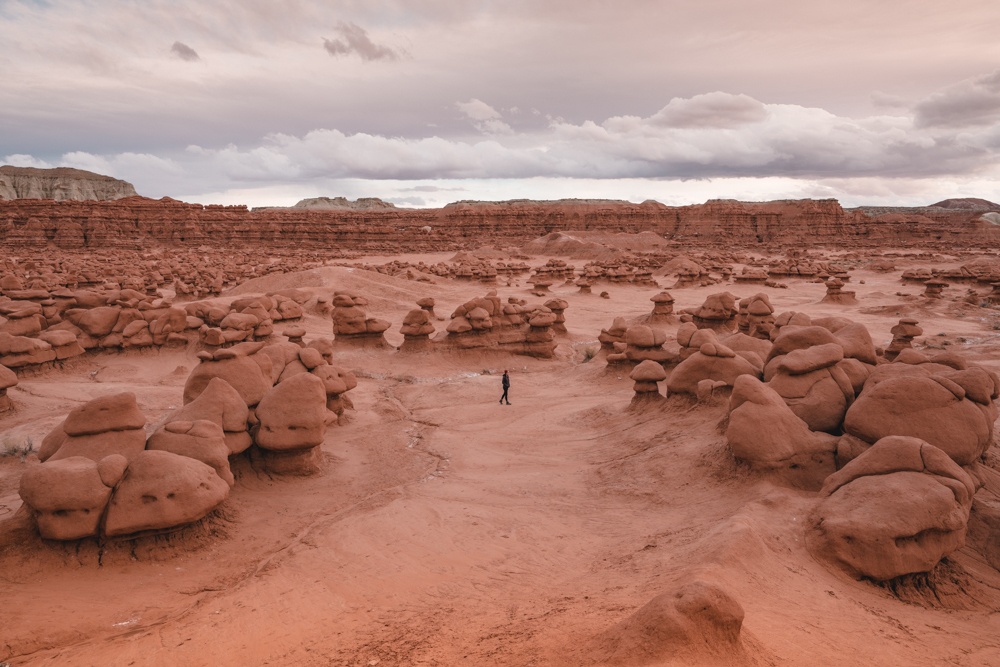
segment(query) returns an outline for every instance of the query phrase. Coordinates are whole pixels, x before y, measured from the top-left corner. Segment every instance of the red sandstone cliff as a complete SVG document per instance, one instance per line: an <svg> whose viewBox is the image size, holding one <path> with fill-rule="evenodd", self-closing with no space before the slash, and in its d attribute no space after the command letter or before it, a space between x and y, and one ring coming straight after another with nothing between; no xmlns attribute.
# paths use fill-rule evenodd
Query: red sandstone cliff
<svg viewBox="0 0 1000 667"><path fill-rule="evenodd" d="M487 244L519 245L550 232L580 230L635 233L649 230L672 240L701 245L860 245L948 243L971 245L994 243L1000 238L1000 227L981 220L978 212L937 208L907 209L845 210L834 200L807 200L752 203L716 199L697 206L669 207L659 203L577 200L549 202L518 201L489 203L459 202L440 209L346 209L322 210L299 208L249 210L244 206L205 206L172 200L132 197L109 202L32 200L0 201L0 244L10 248L54 245L63 248L139 248L157 244L173 245L256 246L396 252L462 249Z"/></svg>

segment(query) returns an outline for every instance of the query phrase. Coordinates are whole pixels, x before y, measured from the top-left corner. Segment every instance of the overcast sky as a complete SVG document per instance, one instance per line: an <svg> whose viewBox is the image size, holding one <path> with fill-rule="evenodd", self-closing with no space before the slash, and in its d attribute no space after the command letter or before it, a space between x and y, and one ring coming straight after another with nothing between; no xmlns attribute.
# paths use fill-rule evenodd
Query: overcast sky
<svg viewBox="0 0 1000 667"><path fill-rule="evenodd" d="M1000 3L992 0L844 0L822 3L799 0L507 0L329 0L246 0L223 2L176 0L0 0L0 162L22 166L73 166L129 180L146 197L170 196L192 202L286 205L313 196L377 196L404 206L436 206L462 199L597 197L684 204L719 198L753 199L837 197L846 205L877 204L919 205L958 195L1000 199Z"/></svg>

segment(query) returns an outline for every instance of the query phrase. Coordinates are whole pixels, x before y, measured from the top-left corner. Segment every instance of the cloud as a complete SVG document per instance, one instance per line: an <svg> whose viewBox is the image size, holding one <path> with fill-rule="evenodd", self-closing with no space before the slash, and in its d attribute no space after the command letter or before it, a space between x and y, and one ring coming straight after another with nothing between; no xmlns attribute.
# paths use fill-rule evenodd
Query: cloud
<svg viewBox="0 0 1000 667"><path fill-rule="evenodd" d="M510 134L514 131L507 123L503 121L501 113L488 104L476 98L472 98L467 102L458 102L454 105L467 117L476 129L485 134L495 135L500 134Z"/></svg>
<svg viewBox="0 0 1000 667"><path fill-rule="evenodd" d="M744 94L735 95L717 91L710 93L698 95L688 99L674 98L664 107L652 117L652 121L661 125L678 128L733 128L748 124L763 122L767 117L767 110L764 104Z"/></svg>
<svg viewBox="0 0 1000 667"><path fill-rule="evenodd" d="M876 116L860 119L839 116L822 109L790 105L764 104L749 97L735 105L676 99L651 117L618 116L599 123L556 121L536 132L514 134L493 107L475 98L456 105L472 123L487 133L495 122L508 129L476 142L438 136L410 138L320 129L301 135L271 134L257 146L189 149L205 171L213 171L237 182L328 178L396 179L506 179L550 177L610 179L633 178L695 179L744 177L751 178L784 177L817 179L885 177L927 177L944 174L974 174L995 163L1000 155L1000 129L946 133L915 130L912 119L904 116ZM694 125L677 127L662 121L668 115L687 119ZM697 109L715 109L703 116L693 112ZM753 113L732 110L759 110Z"/></svg>
<svg viewBox="0 0 1000 667"><path fill-rule="evenodd" d="M200 60L199 54L191 47L179 41L175 41L170 49L173 54L183 60L191 62Z"/></svg>
<svg viewBox="0 0 1000 667"><path fill-rule="evenodd" d="M397 197L389 197L385 200L398 206L425 207L429 204L427 202L424 198L413 196Z"/></svg>
<svg viewBox="0 0 1000 667"><path fill-rule="evenodd" d="M374 43L364 29L353 23L342 22L334 29L341 37L332 40L324 38L324 47L330 55L336 56L356 54L364 61L374 61L378 60L395 61L400 59L400 53L388 47Z"/></svg>
<svg viewBox="0 0 1000 667"><path fill-rule="evenodd" d="M22 154L7 155L3 159L3 164L18 167L27 167L45 169L52 168L54 165L46 161L34 157L34 156Z"/></svg>
<svg viewBox="0 0 1000 667"><path fill-rule="evenodd" d="M917 104L915 108L915 119L917 126L926 128L935 127L958 128L992 125L1000 123L1000 70L996 70L989 75L965 81L934 94Z"/></svg>
<svg viewBox="0 0 1000 667"><path fill-rule="evenodd" d="M59 162L42 156L48 162L78 167L130 180L142 193L243 192L281 185L287 187L352 179L373 183L397 183L388 194L439 203L445 184L467 181L518 184L528 189L541 179L607 183L632 179L708 183L714 180L743 183L737 193L753 192L747 183L801 181L801 197L840 192L858 198L866 192L882 198L907 196L905 183L935 179L987 183L1000 161L1000 126L918 127L911 115L879 115L853 119L821 108L784 104L768 104L747 96L712 93L675 99L650 116L614 116L601 121L551 120L548 125L513 131L497 109L476 97L453 105L466 120L488 135L477 139L460 136L413 137L322 128L302 133L272 133L252 142L220 146L196 145L174 154L77 152L64 154ZM36 159L29 155L8 156L26 164ZM995 198L995 187L978 195ZM878 185L894 179L891 191ZM375 187L363 196L380 196ZM490 132L495 125L506 130ZM793 192L783 184L781 192Z"/></svg>

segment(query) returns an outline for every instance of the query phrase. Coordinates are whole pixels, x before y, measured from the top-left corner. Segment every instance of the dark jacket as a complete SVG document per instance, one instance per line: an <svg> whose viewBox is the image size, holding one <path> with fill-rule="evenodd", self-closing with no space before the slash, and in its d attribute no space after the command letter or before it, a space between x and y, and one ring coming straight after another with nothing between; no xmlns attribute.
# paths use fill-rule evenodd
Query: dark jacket
<svg viewBox="0 0 1000 667"><path fill-rule="evenodd" d="M510 384L510 382L509 377L507 373L504 373L502 377L502 387L505 389L509 388Z"/></svg>

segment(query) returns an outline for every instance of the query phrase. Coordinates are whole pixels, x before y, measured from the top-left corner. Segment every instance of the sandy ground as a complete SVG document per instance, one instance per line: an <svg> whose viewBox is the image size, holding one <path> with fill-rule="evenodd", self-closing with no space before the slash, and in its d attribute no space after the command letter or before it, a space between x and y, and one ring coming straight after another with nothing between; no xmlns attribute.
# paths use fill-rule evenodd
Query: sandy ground
<svg viewBox="0 0 1000 667"><path fill-rule="evenodd" d="M344 352L337 361L359 373L359 386L350 393L356 407L346 424L327 430L324 473L310 478L269 478L240 463L235 490L220 510L199 524L169 535L100 545L43 543L12 518L19 504L17 481L30 460L0 458L0 660L13 665L576 665L643 662L651 647L624 647L619 624L655 596L696 578L717 582L745 608L743 665L998 665L1000 656L1000 575L968 546L935 572L930 593L916 584L901 592L853 580L814 561L804 547L803 526L816 494L774 486L734 463L720 430L726 405L698 405L676 398L657 411L629 412L632 381L583 353L615 316L638 317L650 312L653 289L611 285L611 300L558 287L552 291L571 303L558 360L546 361L502 355L409 355L380 351ZM198 362L192 349L88 357L28 376L10 393L18 410L0 421L4 442L38 442L74 406L108 392L134 390L151 425L178 406L186 373ZM765 290L778 310L849 316L865 323L881 345L900 316L917 316L929 341L997 367L997 311L919 300L919 288L900 285L897 274L853 273L858 306L819 305L824 286L791 280L789 290L733 285L673 290L677 309L696 306L710 293L727 290L744 297ZM434 295L440 316L490 288L473 283L417 283L359 270L328 268L261 281L236 290L240 294L295 285L311 289L352 288L370 298L369 314L394 321L390 341L399 343L398 324L417 298ZM511 406L499 405L499 371L511 369ZM309 337L330 335L328 320L311 314L305 322ZM499 287L499 295L532 298L524 287Z"/></svg>

